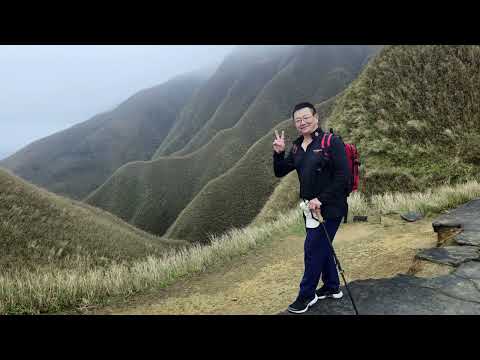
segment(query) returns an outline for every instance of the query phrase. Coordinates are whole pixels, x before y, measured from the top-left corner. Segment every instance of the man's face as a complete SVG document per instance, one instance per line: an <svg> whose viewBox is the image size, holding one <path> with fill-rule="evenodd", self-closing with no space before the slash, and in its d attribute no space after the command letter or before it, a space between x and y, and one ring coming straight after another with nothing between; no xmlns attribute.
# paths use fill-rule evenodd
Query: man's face
<svg viewBox="0 0 480 360"><path fill-rule="evenodd" d="M311 134L318 126L318 114L312 115L312 110L309 108L304 108L299 110L294 113L294 119L295 125L298 131L303 135L307 134Z"/></svg>

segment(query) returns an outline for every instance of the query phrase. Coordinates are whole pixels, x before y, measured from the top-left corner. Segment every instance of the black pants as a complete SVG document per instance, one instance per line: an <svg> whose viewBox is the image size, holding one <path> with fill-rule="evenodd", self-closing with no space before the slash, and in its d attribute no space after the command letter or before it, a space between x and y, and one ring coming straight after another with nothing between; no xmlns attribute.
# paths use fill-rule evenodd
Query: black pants
<svg viewBox="0 0 480 360"><path fill-rule="evenodd" d="M332 250L325 233L324 224L332 243L343 217L330 219L325 219L324 223L315 228L306 228L306 237L304 245L304 264L305 268L303 277L300 284L300 288L299 297L306 299L310 299L314 297L315 292L321 276L324 284L330 288L338 288L340 284L334 256Z"/></svg>

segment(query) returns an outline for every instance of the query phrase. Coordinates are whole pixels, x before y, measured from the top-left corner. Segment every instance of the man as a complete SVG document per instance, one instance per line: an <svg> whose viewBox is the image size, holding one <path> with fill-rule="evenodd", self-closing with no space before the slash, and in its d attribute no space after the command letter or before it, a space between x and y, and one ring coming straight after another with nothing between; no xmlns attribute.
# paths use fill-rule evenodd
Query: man
<svg viewBox="0 0 480 360"><path fill-rule="evenodd" d="M324 219L326 229L332 242L347 209L347 195L346 190L347 184L348 164L344 144L338 136L331 136L329 147L327 141L329 134L324 133L318 124L319 120L315 107L309 103L300 103L294 107L292 114L295 126L300 135L295 141L287 157L285 159L285 145L284 132L280 135L276 132L276 137L273 143L274 172L276 177L283 177L293 170L297 171L300 184L300 199L309 201L308 205L314 217L319 218L319 213ZM330 298L339 299L344 295L339 288L339 279L332 250L325 233L324 227L321 225L314 228L306 227L306 237L304 247L304 274L300 284L300 289L297 299L288 307L288 311L295 313L303 313L320 299ZM316 290L321 276L324 284L320 289ZM322 149L322 140L324 145Z"/></svg>

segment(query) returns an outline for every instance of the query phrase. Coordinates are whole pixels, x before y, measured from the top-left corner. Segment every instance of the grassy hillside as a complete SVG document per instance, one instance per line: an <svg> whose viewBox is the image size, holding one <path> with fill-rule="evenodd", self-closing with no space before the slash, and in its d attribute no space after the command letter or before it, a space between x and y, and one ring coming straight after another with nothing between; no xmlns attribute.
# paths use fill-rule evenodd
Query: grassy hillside
<svg viewBox="0 0 480 360"><path fill-rule="evenodd" d="M202 71L178 77L161 85L139 92L110 112L100 114L83 123L35 142L1 162L0 165L11 170L28 181L46 188L56 193L79 199L84 197L104 182L120 166L130 161L150 159L167 134L180 111L196 89L204 82L207 75Z"/></svg>
<svg viewBox="0 0 480 360"><path fill-rule="evenodd" d="M82 312L96 306L109 303L112 298L125 300L136 293L162 288L190 274L197 274L208 269L213 270L225 264L231 264L231 260L247 254L257 247L272 241L288 242L292 239L282 239L293 231L303 233L301 215L297 209L279 214L275 222L269 222L234 230L213 239L208 246L195 245L183 250L160 256L151 256L131 262L116 263L91 267L84 257L70 262L63 268L55 265L29 270L22 266L15 272L1 272L0 277L0 314L52 312L76 308ZM407 210L420 211L426 215L437 214L441 211L452 208L480 196L480 183L473 181L462 185L437 187L424 193L404 194L400 193L375 196L367 203L364 198L356 196L353 213L378 215ZM276 271L277 278L282 274ZM374 245L374 250L378 250L378 246Z"/></svg>
<svg viewBox="0 0 480 360"><path fill-rule="evenodd" d="M480 167L480 91L478 85L480 81L480 46L458 46L436 45L432 46L388 46L370 63L339 100L328 122L330 126L337 128L344 138L357 144L366 168L366 193L371 194L380 193L388 190L415 191L442 184L455 184L471 178L478 178Z"/></svg>
<svg viewBox="0 0 480 360"><path fill-rule="evenodd" d="M233 227L243 227L250 223L262 208L272 192L280 181L273 173L272 142L274 138L274 131L284 131L288 142L293 141L298 135L293 123L292 119L287 119L278 125L255 143L239 161L229 170L224 174L210 181L195 197L191 202L180 214L165 236L191 240L199 239L208 239L208 234L218 234L226 231ZM330 113L334 100L330 99L317 107L321 124ZM284 196L295 198L298 203L298 186L284 190Z"/></svg>
<svg viewBox="0 0 480 360"><path fill-rule="evenodd" d="M474 88L479 76L477 69L479 48L475 46L391 46L385 48L340 97L331 115L327 120L327 127L332 126L343 134L345 139L358 145L364 165L361 171L366 174L366 196L388 192L425 190L433 185L461 183L468 178L477 178L479 162L475 160L480 141L476 141L477 147L473 146L478 135L479 123L478 91ZM289 196L286 189L298 189L298 179L291 175L279 183L255 220L255 224L276 219L280 210L285 211L296 205L297 199Z"/></svg>
<svg viewBox="0 0 480 360"><path fill-rule="evenodd" d="M59 267L67 267L78 257L89 258L93 264L102 265L111 261L118 261L139 259L149 255L159 255L184 243L180 241L164 240L135 228L110 214L82 203L55 195L26 182L4 170L0 169L0 254L0 269L3 273L8 270L27 269L37 270L43 266L54 264Z"/></svg>
<svg viewBox="0 0 480 360"><path fill-rule="evenodd" d="M152 159L157 159L162 156L171 155L183 155L191 152L207 142L219 130L234 126L264 86L278 71L283 62L282 60L292 52L291 47L279 46L277 51L273 51L268 47L238 47L229 55L225 59L211 78L202 86L191 100L186 105L165 140L157 150Z"/></svg>
<svg viewBox="0 0 480 360"><path fill-rule="evenodd" d="M275 221L278 215L283 212L288 211L298 205L299 201L298 196L299 190L299 184L298 177L296 172L291 172L280 181L252 222L252 225L260 224L271 221Z"/></svg>
<svg viewBox="0 0 480 360"><path fill-rule="evenodd" d="M139 227L157 234L163 234L198 192L211 180L221 175L231 168L248 150L257 140L264 136L284 119L289 118L292 105L301 101L321 102L340 92L360 72L360 65L372 50L365 46L304 46L262 90L234 127L219 131L210 142L191 154L181 157L161 157L154 161L131 163L121 168L104 184L87 198L87 202L111 212ZM218 201L229 202L228 198L218 197ZM192 240L201 241L197 238Z"/></svg>

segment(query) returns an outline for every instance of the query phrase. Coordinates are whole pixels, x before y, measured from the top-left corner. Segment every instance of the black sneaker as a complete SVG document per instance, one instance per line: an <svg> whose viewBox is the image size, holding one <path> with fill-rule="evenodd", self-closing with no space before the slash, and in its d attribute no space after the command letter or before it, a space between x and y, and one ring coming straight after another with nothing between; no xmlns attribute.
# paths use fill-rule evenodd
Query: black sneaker
<svg viewBox="0 0 480 360"><path fill-rule="evenodd" d="M315 293L315 297L312 299L305 299L297 298L294 303L288 306L288 311L292 313L303 313L307 311L309 307L315 304L318 300L318 298L316 294Z"/></svg>
<svg viewBox="0 0 480 360"><path fill-rule="evenodd" d="M343 297L343 292L338 288L333 289L322 286L321 288L316 290L316 294L318 298L319 299L323 299L330 298L339 299Z"/></svg>

